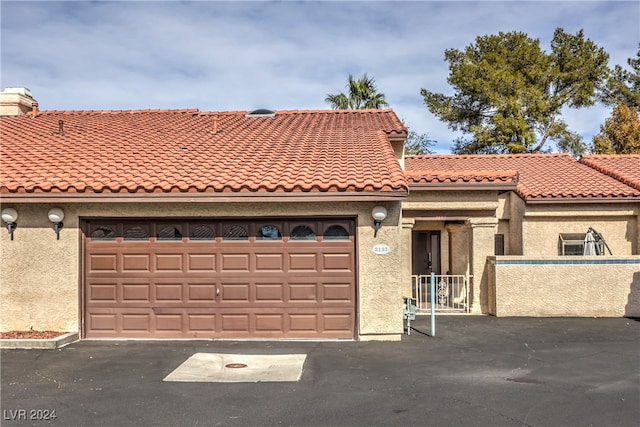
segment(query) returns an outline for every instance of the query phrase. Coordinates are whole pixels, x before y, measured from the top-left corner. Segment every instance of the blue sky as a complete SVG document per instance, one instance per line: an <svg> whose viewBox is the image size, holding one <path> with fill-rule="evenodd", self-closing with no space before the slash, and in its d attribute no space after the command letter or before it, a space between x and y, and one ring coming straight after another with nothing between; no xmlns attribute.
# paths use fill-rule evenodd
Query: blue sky
<svg viewBox="0 0 640 427"><path fill-rule="evenodd" d="M380 91L410 129L436 139L435 152L448 153L456 135L427 110L420 94L420 88L450 94L454 91L447 83L448 65L444 60L444 50L450 48L462 49L475 41L476 36L519 30L539 39L543 49L549 52L554 29L560 27L573 34L580 29L610 54L610 65L626 65L627 58L635 57L640 39L640 1L538 1L534 2L516 1L386 1L225 2L217 1L78 1L14 2L2 0L0 4L1 24L1 87L28 87L43 109L102 109L197 108L201 110L306 109L330 108L324 100L327 94L346 90L347 74L373 76ZM590 141L610 112L603 106L563 112L572 129Z"/></svg>

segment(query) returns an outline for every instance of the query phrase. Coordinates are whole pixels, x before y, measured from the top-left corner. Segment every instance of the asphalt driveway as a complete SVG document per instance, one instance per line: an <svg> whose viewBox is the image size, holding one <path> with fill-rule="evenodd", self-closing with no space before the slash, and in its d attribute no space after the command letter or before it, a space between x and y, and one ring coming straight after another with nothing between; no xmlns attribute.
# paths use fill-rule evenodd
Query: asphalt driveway
<svg viewBox="0 0 640 427"><path fill-rule="evenodd" d="M82 341L57 350L5 350L1 351L1 426L51 425L67 426L469 426L640 426L640 322L625 318L571 319L496 318L487 316L438 316L435 338L415 331L400 342L252 342L204 341ZM163 382L163 378L194 354L199 353L274 354L303 353L307 355L300 382L228 383ZM419 331L429 332L428 317L421 317L413 324Z"/></svg>

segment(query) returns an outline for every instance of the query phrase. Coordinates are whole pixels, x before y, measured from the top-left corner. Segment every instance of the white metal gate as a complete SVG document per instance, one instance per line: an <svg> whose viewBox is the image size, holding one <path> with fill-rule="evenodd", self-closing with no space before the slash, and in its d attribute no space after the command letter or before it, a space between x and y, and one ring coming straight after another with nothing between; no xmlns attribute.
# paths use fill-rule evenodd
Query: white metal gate
<svg viewBox="0 0 640 427"><path fill-rule="evenodd" d="M435 310L439 312L455 312L468 313L470 308L469 299L469 279L473 276L457 275L435 275ZM430 283L431 275L412 275L412 297L416 299L417 308L418 312L425 312L430 311L431 307Z"/></svg>

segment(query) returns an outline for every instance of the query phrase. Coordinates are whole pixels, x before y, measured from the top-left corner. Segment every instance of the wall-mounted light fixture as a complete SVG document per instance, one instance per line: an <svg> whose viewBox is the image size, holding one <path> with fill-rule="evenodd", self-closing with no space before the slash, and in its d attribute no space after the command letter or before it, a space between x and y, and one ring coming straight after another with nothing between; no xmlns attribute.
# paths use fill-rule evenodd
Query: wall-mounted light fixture
<svg viewBox="0 0 640 427"><path fill-rule="evenodd" d="M58 241L59 239L59 234L64 225L62 221L64 218L64 213L62 209L58 208L53 208L49 210L48 215L49 220L53 223L53 228L56 234Z"/></svg>
<svg viewBox="0 0 640 427"><path fill-rule="evenodd" d="M381 226L382 221L385 219L387 215L387 211L384 207L380 206L375 206L372 210L372 216L374 220L374 237L377 237L377 233Z"/></svg>
<svg viewBox="0 0 640 427"><path fill-rule="evenodd" d="M18 214L16 210L12 208L6 208L2 210L1 217L3 221L7 224L7 229L11 237L11 240L13 240L13 233L17 226L16 221L18 217Z"/></svg>

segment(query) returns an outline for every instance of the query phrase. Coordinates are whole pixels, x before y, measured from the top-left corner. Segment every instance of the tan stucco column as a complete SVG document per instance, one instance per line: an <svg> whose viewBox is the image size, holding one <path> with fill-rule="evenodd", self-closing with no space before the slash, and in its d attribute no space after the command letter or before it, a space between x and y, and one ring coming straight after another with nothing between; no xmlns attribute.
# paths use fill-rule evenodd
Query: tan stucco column
<svg viewBox="0 0 640 427"><path fill-rule="evenodd" d="M401 261L402 287L403 296L412 296L412 231L415 224L415 218L402 218L401 243L401 250L402 254Z"/></svg>
<svg viewBox="0 0 640 427"><path fill-rule="evenodd" d="M448 223L445 227L448 233L449 239L449 259L448 274L457 275L465 275L470 274L469 261L470 261L469 240L469 234L470 227L466 224L458 224Z"/></svg>
<svg viewBox="0 0 640 427"><path fill-rule="evenodd" d="M470 237L471 273L473 275L471 291L471 304L470 311L473 313L488 313L488 275L486 272L486 257L494 254L494 247L495 235L497 231L498 222L498 218L472 218L468 220L471 229L471 233Z"/></svg>
<svg viewBox="0 0 640 427"><path fill-rule="evenodd" d="M636 243L635 252L632 247L632 254L635 255L640 255L640 209L637 216L636 217Z"/></svg>

